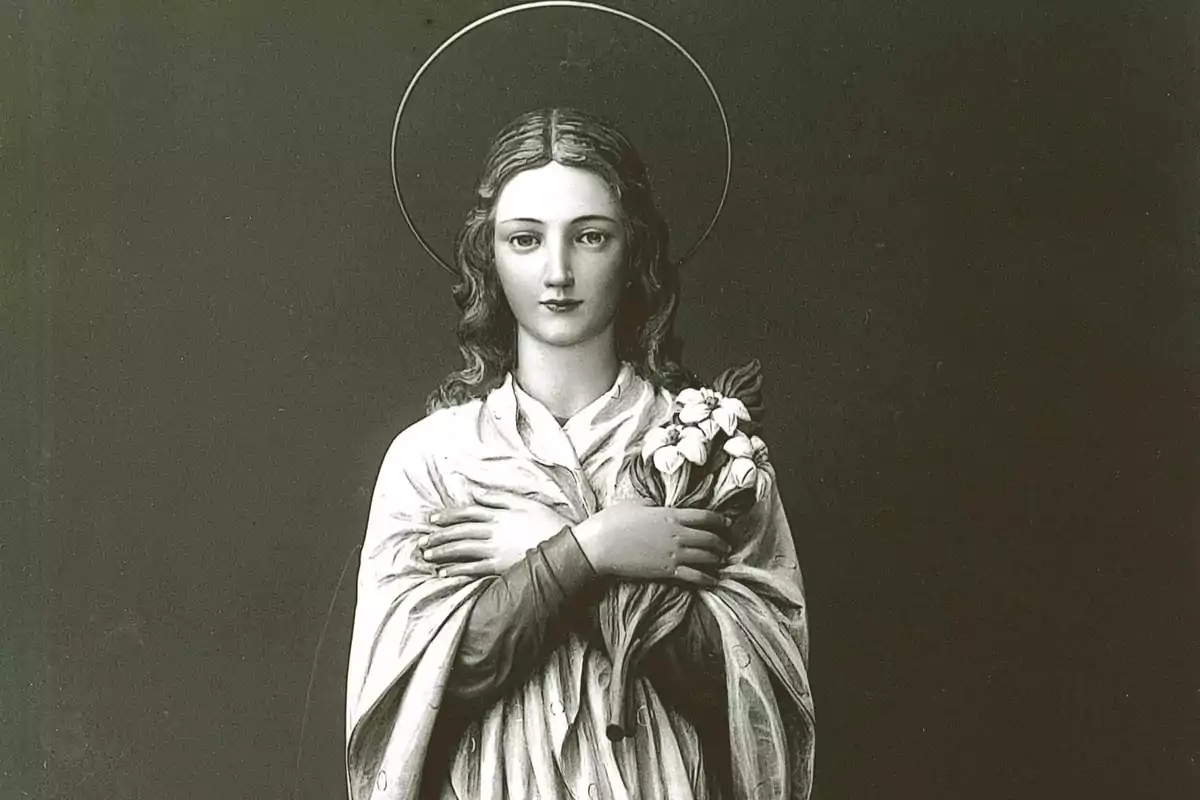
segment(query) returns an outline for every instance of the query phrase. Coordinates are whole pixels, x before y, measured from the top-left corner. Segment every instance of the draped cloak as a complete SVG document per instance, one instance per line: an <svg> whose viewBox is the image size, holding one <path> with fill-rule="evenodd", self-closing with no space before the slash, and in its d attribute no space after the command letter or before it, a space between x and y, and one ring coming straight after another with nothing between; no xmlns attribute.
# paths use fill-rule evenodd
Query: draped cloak
<svg viewBox="0 0 1200 800"><path fill-rule="evenodd" d="M474 718L445 754L429 752L456 649L476 597L491 578L439 578L415 546L432 511L472 503L471 490L502 491L540 501L575 523L633 493L620 474L624 459L638 452L644 433L670 417L674 399L624 366L611 390L560 426L547 409L509 379L485 398L435 412L398 434L384 457L374 492L362 554L347 683L347 774L350 800L405 800L421 797L423 768L433 755L449 769L434 791L440 800L503 800L587 798L591 800L716 800L719 791L706 777L701 741L688 719L661 699L647 677L633 676L629 692L637 709L634 735L616 743L605 737L605 695L612 669L606 653L584 634L570 631L525 679ZM789 526L773 482L763 497L733 528L731 556L714 589L694 589L718 625L724 659L733 795L737 800L804 800L810 793L814 737L813 710L807 672L808 630L801 575Z"/></svg>

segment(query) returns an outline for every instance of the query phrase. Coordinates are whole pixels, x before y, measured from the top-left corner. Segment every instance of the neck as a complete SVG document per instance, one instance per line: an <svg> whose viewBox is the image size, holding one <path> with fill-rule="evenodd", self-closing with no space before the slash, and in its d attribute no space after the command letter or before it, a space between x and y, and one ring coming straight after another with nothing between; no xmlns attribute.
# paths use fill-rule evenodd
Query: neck
<svg viewBox="0 0 1200 800"><path fill-rule="evenodd" d="M519 331L517 339L517 364L514 377L525 392L540 402L556 417L569 418L612 388L621 366L616 354L615 332L611 328L604 334L570 348L558 348L536 341Z"/></svg>

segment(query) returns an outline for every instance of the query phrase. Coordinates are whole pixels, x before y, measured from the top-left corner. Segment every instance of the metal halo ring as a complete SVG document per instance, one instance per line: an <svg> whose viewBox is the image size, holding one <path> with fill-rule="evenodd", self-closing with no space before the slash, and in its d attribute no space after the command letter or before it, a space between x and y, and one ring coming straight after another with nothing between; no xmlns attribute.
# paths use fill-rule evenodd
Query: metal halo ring
<svg viewBox="0 0 1200 800"><path fill-rule="evenodd" d="M505 8L482 17L462 28L443 43L429 56L414 75L402 97L396 113L391 140L391 168L395 192L403 217L420 245L440 266L453 274L458 274L453 266L440 257L418 229L407 208L400 188L397 170L396 147L402 115L419 80L436 59L454 43L472 31L489 22L517 12L547 7L566 7L586 9L610 14L635 23L659 36L683 55L699 74L708 88L719 112L725 141L725 172L719 201L711 219L696 241L675 263L682 265L697 251L713 230L726 202L730 185L732 165L732 140L726 111L714 85L708 75L698 62L682 45L661 29L627 12L583 0L539 0Z"/></svg>

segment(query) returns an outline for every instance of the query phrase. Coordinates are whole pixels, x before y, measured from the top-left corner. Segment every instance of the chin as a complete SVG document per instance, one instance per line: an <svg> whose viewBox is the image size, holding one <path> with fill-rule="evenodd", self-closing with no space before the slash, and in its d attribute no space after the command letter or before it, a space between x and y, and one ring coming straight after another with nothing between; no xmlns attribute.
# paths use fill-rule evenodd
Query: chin
<svg viewBox="0 0 1200 800"><path fill-rule="evenodd" d="M571 335L543 335L535 337L545 345L557 348L566 349L581 345L587 342L593 337L589 336Z"/></svg>
<svg viewBox="0 0 1200 800"><path fill-rule="evenodd" d="M561 327L536 329L529 332L536 341L548 346L558 348L570 348L585 344L603 334L603 330L596 331L575 325Z"/></svg>

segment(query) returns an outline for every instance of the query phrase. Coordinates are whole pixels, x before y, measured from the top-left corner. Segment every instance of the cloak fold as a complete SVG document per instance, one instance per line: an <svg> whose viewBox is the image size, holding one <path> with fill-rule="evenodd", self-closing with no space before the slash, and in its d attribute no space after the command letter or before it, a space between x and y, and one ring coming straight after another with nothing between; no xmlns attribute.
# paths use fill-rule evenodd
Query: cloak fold
<svg viewBox="0 0 1200 800"><path fill-rule="evenodd" d="M436 412L398 435L385 457L375 489L359 573L357 603L347 682L347 775L350 800L420 798L423 770L459 642L475 600L490 578L439 578L415 547L431 511L469 503L472 489L498 490L536 499L576 523L633 492L617 480L622 462L639 448L643 434L669 416L673 400L624 367L614 387L560 428L548 411L509 380L483 400ZM614 678L610 654L573 631L519 687L469 721L453 749L436 760L450 765L448 774L435 781L439 798L648 800L717 798L719 790L706 782L701 741L691 721L664 703L648 680L631 664L627 693L631 736L616 743L606 737L607 707ZM807 674L808 636L802 583L792 537L775 487L735 526L734 553L713 590L692 590L687 602L702 602L718 624L725 663L734 798L805 800L811 789L814 719ZM647 631L671 626L651 619Z"/></svg>

